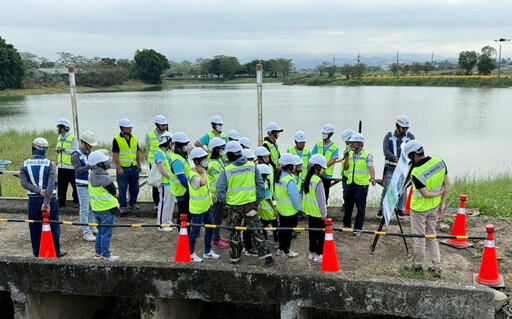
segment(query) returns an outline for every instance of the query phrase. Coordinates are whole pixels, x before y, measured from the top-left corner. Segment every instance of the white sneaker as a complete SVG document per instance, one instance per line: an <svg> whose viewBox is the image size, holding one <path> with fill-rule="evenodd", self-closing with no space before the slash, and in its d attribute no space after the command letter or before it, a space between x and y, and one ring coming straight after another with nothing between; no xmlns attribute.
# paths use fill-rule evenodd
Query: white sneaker
<svg viewBox="0 0 512 319"><path fill-rule="evenodd" d="M199 258L195 252L191 254L191 260L192 262L201 263L203 261L200 257Z"/></svg>
<svg viewBox="0 0 512 319"><path fill-rule="evenodd" d="M316 255L313 260L315 262L319 262L321 263L323 259L323 255Z"/></svg>
<svg viewBox="0 0 512 319"><path fill-rule="evenodd" d="M279 242L274 242L273 247L277 249L279 248Z"/></svg>
<svg viewBox="0 0 512 319"><path fill-rule="evenodd" d="M282 250L278 249L276 252L276 255L282 257L282 258L286 258L288 257Z"/></svg>
<svg viewBox="0 0 512 319"><path fill-rule="evenodd" d="M159 227L159 229L157 230L164 232L172 232L173 230L173 228L171 227Z"/></svg>
<svg viewBox="0 0 512 319"><path fill-rule="evenodd" d="M95 235L99 232L98 231L97 227L91 227L89 228L91 232Z"/></svg>
<svg viewBox="0 0 512 319"><path fill-rule="evenodd" d="M309 261L310 259L310 261L315 259L317 257L316 253L313 253L309 252L308 259Z"/></svg>
<svg viewBox="0 0 512 319"><path fill-rule="evenodd" d="M96 237L91 233L93 232L88 232L84 234L83 237L84 240L89 241L91 242L96 240Z"/></svg>
<svg viewBox="0 0 512 319"><path fill-rule="evenodd" d="M93 258L95 260L102 260L103 258L103 256L96 254L95 254Z"/></svg>
<svg viewBox="0 0 512 319"><path fill-rule="evenodd" d="M210 250L210 252L206 254L203 254L203 258L206 259L219 259L220 257L221 256L217 254L212 250Z"/></svg>
<svg viewBox="0 0 512 319"><path fill-rule="evenodd" d="M158 210L158 205L154 205L154 209L157 210Z"/></svg>
<svg viewBox="0 0 512 319"><path fill-rule="evenodd" d="M289 250L289 253L285 254L286 256L290 257L294 258L292 257L297 257L298 255L298 253L296 253L291 250Z"/></svg>
<svg viewBox="0 0 512 319"><path fill-rule="evenodd" d="M111 256L107 258L103 257L103 260L113 262L111 261L115 261L119 260L119 256L117 256L111 255Z"/></svg>

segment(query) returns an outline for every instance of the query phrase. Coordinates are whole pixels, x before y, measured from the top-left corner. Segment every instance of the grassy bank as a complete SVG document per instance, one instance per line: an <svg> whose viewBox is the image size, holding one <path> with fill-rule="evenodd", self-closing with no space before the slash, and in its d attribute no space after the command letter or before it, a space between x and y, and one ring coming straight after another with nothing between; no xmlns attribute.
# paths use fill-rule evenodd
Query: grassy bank
<svg viewBox="0 0 512 319"><path fill-rule="evenodd" d="M312 86L429 86L452 87L477 87L500 88L505 88L512 87L512 78L503 78L499 80L494 77L469 77L447 76L423 77L373 77L357 79L333 78L318 76L314 77L302 77L289 80L284 84L291 85L298 84Z"/></svg>

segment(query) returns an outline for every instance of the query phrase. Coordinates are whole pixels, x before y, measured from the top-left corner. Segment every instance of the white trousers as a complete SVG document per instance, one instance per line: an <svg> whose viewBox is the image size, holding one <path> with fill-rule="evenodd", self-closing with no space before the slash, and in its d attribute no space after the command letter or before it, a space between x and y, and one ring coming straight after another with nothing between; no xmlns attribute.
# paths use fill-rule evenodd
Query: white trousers
<svg viewBox="0 0 512 319"><path fill-rule="evenodd" d="M162 224L171 224L172 218L173 213L175 205L175 197L170 190L170 186L164 186L162 185L158 187L159 193L159 200L157 212L157 224L161 225Z"/></svg>

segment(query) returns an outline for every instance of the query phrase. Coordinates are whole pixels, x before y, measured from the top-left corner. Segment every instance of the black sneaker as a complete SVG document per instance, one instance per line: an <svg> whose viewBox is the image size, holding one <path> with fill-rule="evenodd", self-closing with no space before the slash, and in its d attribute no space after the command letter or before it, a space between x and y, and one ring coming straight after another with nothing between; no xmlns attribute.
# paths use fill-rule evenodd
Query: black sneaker
<svg viewBox="0 0 512 319"><path fill-rule="evenodd" d="M299 211L298 214L298 218L300 219L304 219L305 217L305 213L301 211Z"/></svg>
<svg viewBox="0 0 512 319"><path fill-rule="evenodd" d="M63 250L60 250L59 254L56 256L59 258L61 258L67 255L67 252Z"/></svg>
<svg viewBox="0 0 512 319"><path fill-rule="evenodd" d="M404 271L413 272L421 274L424 272L423 267L409 266L404 266L403 269Z"/></svg>
<svg viewBox="0 0 512 319"><path fill-rule="evenodd" d="M406 214L401 210L397 210L396 212L396 216L399 218L405 218Z"/></svg>
<svg viewBox="0 0 512 319"><path fill-rule="evenodd" d="M251 256L256 257L258 256L258 252L254 249L248 249L250 250L245 250L245 256Z"/></svg>
<svg viewBox="0 0 512 319"><path fill-rule="evenodd" d="M73 204L73 208L79 208L79 203L78 202L74 202Z"/></svg>
<svg viewBox="0 0 512 319"><path fill-rule="evenodd" d="M430 266L432 267L428 267L428 273L432 275L432 276L436 278L440 278L441 276L441 268Z"/></svg>
<svg viewBox="0 0 512 319"><path fill-rule="evenodd" d="M383 219L383 213L382 209L379 209L379 210L376 216L381 219L382 217Z"/></svg>
<svg viewBox="0 0 512 319"><path fill-rule="evenodd" d="M345 211L345 203L341 206L340 211L343 212Z"/></svg>
<svg viewBox="0 0 512 319"><path fill-rule="evenodd" d="M274 262L274 259L270 256L269 256L265 258L265 264L264 262L265 267L269 267L273 266Z"/></svg>

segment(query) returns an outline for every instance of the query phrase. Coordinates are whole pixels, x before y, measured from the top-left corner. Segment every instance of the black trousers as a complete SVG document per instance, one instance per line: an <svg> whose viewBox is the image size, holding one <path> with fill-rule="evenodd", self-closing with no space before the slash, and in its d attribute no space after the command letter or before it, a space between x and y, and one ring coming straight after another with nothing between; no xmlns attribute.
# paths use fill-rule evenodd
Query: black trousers
<svg viewBox="0 0 512 319"><path fill-rule="evenodd" d="M355 221L354 229L362 230L364 222L365 215L366 201L368 190L368 185L363 186L353 183L347 186L347 190L344 197L345 205L345 214L343 220L344 227L351 228L351 220L353 209L355 204L358 210Z"/></svg>
<svg viewBox="0 0 512 319"><path fill-rule="evenodd" d="M187 191L183 196L183 200L177 200L178 211L177 218L176 217L178 226L179 225L181 224L181 220L180 218L182 214L188 215L187 216L187 223L191 223L191 214L189 210L189 203L190 197L188 189ZM188 225L187 230L190 235L190 226L189 227Z"/></svg>
<svg viewBox="0 0 512 319"><path fill-rule="evenodd" d="M292 230L280 230L279 233L279 249L287 253L289 252L292 238ZM296 227L298 223L298 214L296 213L290 216L284 216L280 214L279 213L280 221L280 227Z"/></svg>
<svg viewBox="0 0 512 319"><path fill-rule="evenodd" d="M58 168L58 176L57 180L58 184L58 201L61 206L65 204L68 185L71 184L72 188L72 196L74 204L79 202L76 188L75 177L75 173L74 169Z"/></svg>
<svg viewBox="0 0 512 319"><path fill-rule="evenodd" d="M321 231L309 231L309 251L318 255L322 255L323 253L324 241L325 237L325 233ZM308 216L309 220L309 228L324 228L325 224L324 219L316 217Z"/></svg>
<svg viewBox="0 0 512 319"><path fill-rule="evenodd" d="M326 199L326 206L328 202L330 188L332 180L333 179L326 179L328 178L321 177L322 182L324 187Z"/></svg>
<svg viewBox="0 0 512 319"><path fill-rule="evenodd" d="M265 220L261 219L261 221L263 225L263 227L267 227L270 225L273 227L278 227L277 219L269 220ZM279 237L278 232L276 229L273 233L274 242L279 242ZM269 239L267 237L266 231L263 231L263 233L265 237L265 239Z"/></svg>

